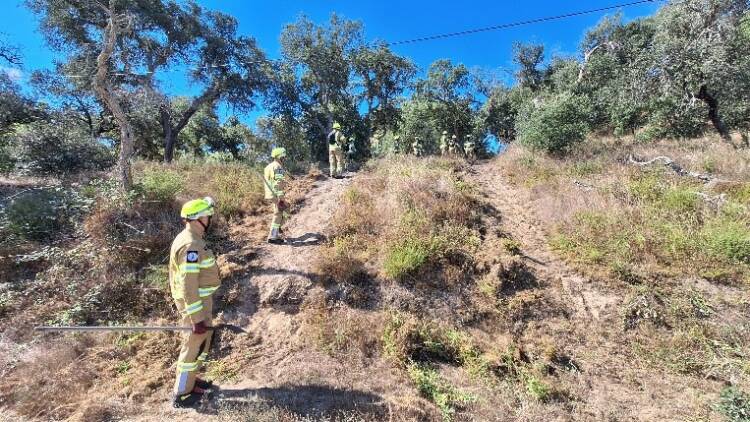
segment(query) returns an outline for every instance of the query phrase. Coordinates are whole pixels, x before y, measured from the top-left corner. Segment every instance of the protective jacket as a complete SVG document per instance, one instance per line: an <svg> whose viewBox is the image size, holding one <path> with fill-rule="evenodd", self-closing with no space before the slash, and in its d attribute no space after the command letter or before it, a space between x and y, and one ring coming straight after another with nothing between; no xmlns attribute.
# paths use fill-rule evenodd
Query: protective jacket
<svg viewBox="0 0 750 422"><path fill-rule="evenodd" d="M190 229L186 228L173 241L170 253L169 272L169 277L171 293L179 311L194 324L204 321L210 322L212 317L210 312L212 295L220 286L219 272L213 252L207 248L204 240Z"/></svg>
<svg viewBox="0 0 750 422"><path fill-rule="evenodd" d="M281 164L275 160L266 166L264 172L264 177L267 183L264 184L265 192L265 199L269 199L280 198L284 196L285 178L285 171Z"/></svg>

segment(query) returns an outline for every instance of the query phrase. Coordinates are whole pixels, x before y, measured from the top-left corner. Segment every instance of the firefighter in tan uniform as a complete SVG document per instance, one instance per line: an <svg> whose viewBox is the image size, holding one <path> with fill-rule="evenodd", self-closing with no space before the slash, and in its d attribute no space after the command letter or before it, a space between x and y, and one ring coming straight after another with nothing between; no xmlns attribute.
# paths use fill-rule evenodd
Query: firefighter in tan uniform
<svg viewBox="0 0 750 422"><path fill-rule="evenodd" d="M192 326L192 331L184 339L178 359L176 373L174 407L189 407L199 402L206 390L212 386L211 382L197 378L197 374L206 360L212 338L212 310L213 304L212 295L220 286L219 273L214 254L207 246L204 237L211 224L211 218L214 213L214 204L212 198L203 198L189 201L182 206L181 215L185 228L174 240L171 247L169 266L169 277L171 293L178 310L183 317L182 324Z"/></svg>
<svg viewBox="0 0 750 422"><path fill-rule="evenodd" d="M329 148L329 157L330 177L337 178L341 178L344 167L344 154L343 150L346 143L346 137L341 131L341 126L338 122L334 122L332 130L327 137Z"/></svg>
<svg viewBox="0 0 750 422"><path fill-rule="evenodd" d="M448 141L447 137L448 133L447 131L443 131L440 140L440 146L441 156L445 156L448 150Z"/></svg>
<svg viewBox="0 0 750 422"><path fill-rule="evenodd" d="M283 166L283 162L286 156L286 150L283 148L274 148L271 154L273 161L265 167L264 174L265 199L272 202L273 210L273 215L269 232L268 243L275 244L283 244L284 240L281 236L281 228L284 218L284 213L288 207L286 201L284 201L284 190L286 182L285 177L285 170Z"/></svg>

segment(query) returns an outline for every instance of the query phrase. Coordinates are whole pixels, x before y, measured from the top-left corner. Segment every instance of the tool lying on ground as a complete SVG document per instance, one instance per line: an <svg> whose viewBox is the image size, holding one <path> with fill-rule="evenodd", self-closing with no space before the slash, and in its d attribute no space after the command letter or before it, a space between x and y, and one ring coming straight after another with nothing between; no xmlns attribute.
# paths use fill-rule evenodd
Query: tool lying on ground
<svg viewBox="0 0 750 422"><path fill-rule="evenodd" d="M75 332L93 332L100 331L104 332L133 331L138 331L142 332L149 331L192 331L192 327L176 326L37 326L33 330L44 332L72 331ZM207 330L227 330L233 333L247 333L242 328L234 325L226 324L219 324L214 326L206 327Z"/></svg>

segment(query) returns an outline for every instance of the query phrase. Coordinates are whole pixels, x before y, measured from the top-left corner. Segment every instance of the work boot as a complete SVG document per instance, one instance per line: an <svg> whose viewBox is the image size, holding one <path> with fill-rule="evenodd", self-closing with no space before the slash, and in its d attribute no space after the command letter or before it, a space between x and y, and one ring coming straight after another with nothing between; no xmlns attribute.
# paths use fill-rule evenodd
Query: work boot
<svg viewBox="0 0 750 422"><path fill-rule="evenodd" d="M184 395L180 395L176 396L173 402L173 407L178 408L188 408L193 407L200 402L201 398L203 397L203 393L199 393L194 391Z"/></svg>
<svg viewBox="0 0 750 422"><path fill-rule="evenodd" d="M201 378L196 378L195 382L195 386L203 390L207 390L212 388L214 386L213 385L212 381L200 379ZM195 388L194 391L195 393Z"/></svg>
<svg viewBox="0 0 750 422"><path fill-rule="evenodd" d="M285 243L284 239L278 238L274 239L268 239L267 241L269 244L282 245Z"/></svg>

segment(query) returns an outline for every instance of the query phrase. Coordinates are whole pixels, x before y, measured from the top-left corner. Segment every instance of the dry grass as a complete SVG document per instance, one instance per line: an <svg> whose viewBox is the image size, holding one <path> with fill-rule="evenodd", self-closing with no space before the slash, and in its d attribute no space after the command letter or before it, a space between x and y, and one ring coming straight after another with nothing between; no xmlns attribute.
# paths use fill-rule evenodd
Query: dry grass
<svg viewBox="0 0 750 422"><path fill-rule="evenodd" d="M563 160L536 156L514 145L500 160L500 170L516 183L531 190L533 203L529 204L543 221L549 222L554 246L573 261L592 272L613 276L633 274L694 275L736 282L742 282L748 274L746 263L750 257L750 214L747 209L746 186L750 179L735 179L750 176L746 171L750 158L746 152L732 152L727 145L710 140L675 141L644 145L604 139L589 142ZM732 184L704 184L696 179L679 175L658 164L646 167L635 166L627 162L629 155L647 159L665 154L687 170L705 173L708 169L717 177L736 180ZM728 194L720 207L703 199L702 195L712 198L723 192ZM698 164L705 160L722 164L708 167Z"/></svg>
<svg viewBox="0 0 750 422"><path fill-rule="evenodd" d="M748 198L750 153L746 150L736 150L716 139L669 141L641 144L626 140L594 139L582 144L567 157L556 159L535 155L514 144L493 165L529 201L521 205L545 225L546 241L567 264L589 277L590 288L613 298L614 307L600 315L603 320L584 329L555 327L563 313L532 318L544 322L546 326L527 324L521 344L534 343L534 333L545 333L581 357L585 377L600 388L621 388L633 398L630 404L641 408L612 409L612 403L596 403L616 419L627 419L626 414L641 420L707 418L717 417L713 410L723 383L747 388L750 377L750 355L746 353L748 333L747 302L750 248L750 216ZM723 181L706 183L689 176L682 176L662 165L637 166L628 162L631 155L641 162L665 155L687 170L711 175ZM616 379L632 379L645 391L658 391L663 401L680 401L670 416L655 410L647 397L636 397L629 386L619 384ZM556 300L545 293L537 304L517 307L522 315L529 310L554 306ZM483 293L493 297L502 284L485 275ZM534 299L540 293L533 289L516 294L514 300ZM613 371L604 380L585 375L586 367L589 374ZM720 203L704 200L725 193ZM700 398L689 396L697 391L705 392ZM690 387L671 389L669 383ZM579 342L590 345L581 351ZM572 393L586 391L571 387ZM545 287L542 291L556 293Z"/></svg>
<svg viewBox="0 0 750 422"><path fill-rule="evenodd" d="M83 194L96 199L96 206L82 223L79 239L70 241L66 248L50 249L32 281L12 280L16 285L0 294L0 319L10 328L4 332L4 340L21 345L33 340L32 326L42 324L109 324L124 323L147 324L151 321L169 322L176 319L166 280L165 262L171 240L180 229L178 213L182 200L209 195L217 199L220 211L210 239L218 255L229 249L233 252L218 261L226 287L217 294L217 308L221 309L240 294L239 280L252 254L247 252L249 233L229 226L241 218L245 224L259 218L265 206L260 178L253 169L237 164L178 163L168 166L151 163L138 163L135 167L136 190L122 197L107 181L84 186ZM43 354L37 359L27 349L2 367L6 382L0 397L2 405L25 417L83 420L112 420L134 409L110 403L113 396L123 403L159 403L172 381L172 368L179 342L177 335L110 336L82 342L50 334L39 341L56 352ZM310 189L316 175L312 174L293 182L290 202L297 204L302 193ZM34 389L41 385L44 400L38 400Z"/></svg>
<svg viewBox="0 0 750 422"><path fill-rule="evenodd" d="M458 163L439 159L420 160L411 158L398 158L373 163L366 176L359 178L345 194L340 207L333 219L334 236L318 265L319 273L338 283L360 283L367 279L366 274L376 277L443 288L463 282L472 265L472 255L478 245L479 206L472 187L462 180L458 173L460 168ZM455 267L462 271L450 271Z"/></svg>

